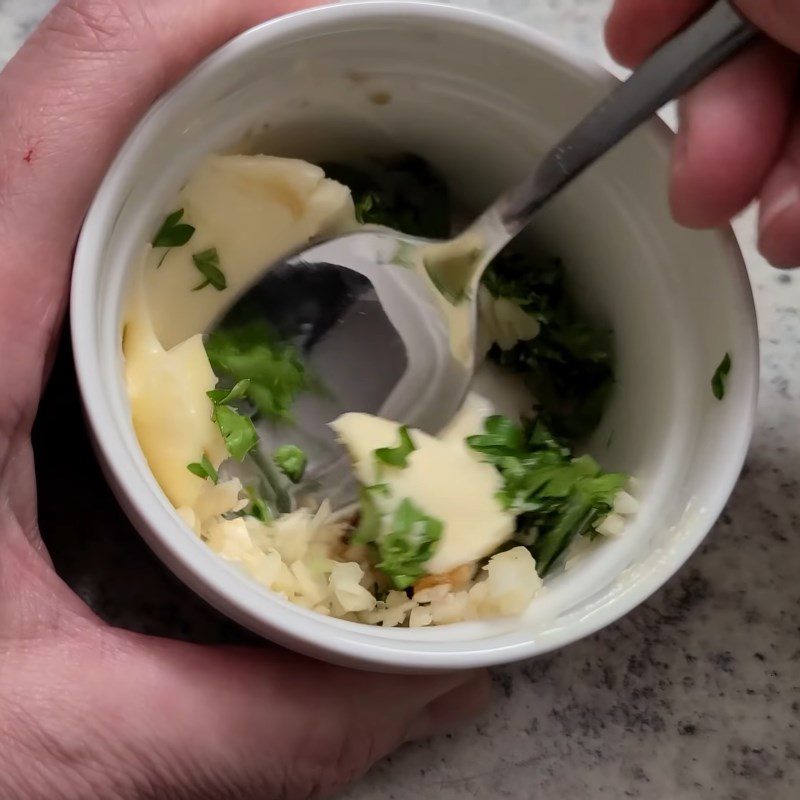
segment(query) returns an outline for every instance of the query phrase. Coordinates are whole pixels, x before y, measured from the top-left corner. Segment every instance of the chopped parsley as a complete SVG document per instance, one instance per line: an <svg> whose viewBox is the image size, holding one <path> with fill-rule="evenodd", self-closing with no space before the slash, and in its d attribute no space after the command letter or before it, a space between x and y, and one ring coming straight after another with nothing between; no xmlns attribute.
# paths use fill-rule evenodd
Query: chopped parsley
<svg viewBox="0 0 800 800"><path fill-rule="evenodd" d="M403 468L407 466L407 461L408 457L416 448L406 426L399 427L399 444L395 447L385 447L376 449L374 453L377 460L383 463L391 466Z"/></svg>
<svg viewBox="0 0 800 800"><path fill-rule="evenodd" d="M519 342L506 352L496 345L490 350L490 358L500 365L524 375L539 406L539 413L556 434L569 440L579 439L591 433L600 421L613 381L610 331L598 328L585 322L574 308L566 291L564 270L559 260L539 260L531 256L506 251L494 259L482 282L493 296L515 300L526 313L535 317L541 325L540 334L533 339Z"/></svg>
<svg viewBox="0 0 800 800"><path fill-rule="evenodd" d="M246 487L245 492L250 502L241 513L244 515L253 517L264 523L268 523L273 519L273 515L267 502L251 487Z"/></svg>
<svg viewBox="0 0 800 800"><path fill-rule="evenodd" d="M230 404L237 400L245 397L250 384L249 379L244 379L235 384L231 389L220 389L207 392L208 397L216 404Z"/></svg>
<svg viewBox="0 0 800 800"><path fill-rule="evenodd" d="M196 253L192 256L193 262L198 271L203 275L204 279L201 283L194 287L193 291L198 291L210 285L217 290L221 291L227 288L227 283L226 278L220 267L219 255L216 248L211 248L201 252Z"/></svg>
<svg viewBox="0 0 800 800"><path fill-rule="evenodd" d="M425 514L408 498L401 501L392 518L389 530L378 539L377 545L379 560L376 566L390 578L397 589L404 589L410 586L425 573L423 566L432 556L443 531L443 522Z"/></svg>
<svg viewBox="0 0 800 800"><path fill-rule="evenodd" d="M354 202L354 207L356 219L360 224L365 224L369 221L368 217L375 204L375 196L373 192L369 191L365 193Z"/></svg>
<svg viewBox="0 0 800 800"><path fill-rule="evenodd" d="M350 187L358 221L362 223L388 226L410 235L439 239L449 237L451 225L451 208L448 190L443 180L424 159L416 155L406 154L395 158L371 160L359 168L337 163L320 164L328 177Z"/></svg>
<svg viewBox="0 0 800 800"><path fill-rule="evenodd" d="M202 457L200 462L194 462L187 465L188 470L200 478L211 480L214 484L218 483L218 473L205 454Z"/></svg>
<svg viewBox="0 0 800 800"><path fill-rule="evenodd" d="M291 420L290 409L297 395L313 387L314 383L297 348L290 344L278 341L264 321L252 321L239 325L220 328L209 335L205 344L206 351L215 374L235 382L248 381L244 395L262 416L275 420Z"/></svg>
<svg viewBox="0 0 800 800"><path fill-rule="evenodd" d="M388 492L388 486L384 484L376 484L371 486L361 486L359 492L359 501L360 509L358 526L351 540L354 544L367 544L374 543L379 539L381 532L382 514L375 500L375 496L385 496Z"/></svg>
<svg viewBox="0 0 800 800"><path fill-rule="evenodd" d="M283 445L273 453L272 458L280 470L294 483L298 483L302 478L307 465L307 456L300 448L294 445Z"/></svg>
<svg viewBox="0 0 800 800"><path fill-rule="evenodd" d="M178 209L168 215L155 235L151 243L154 248L167 248L158 265L160 267L170 249L187 244L195 233L195 227L181 221L184 215L184 209Z"/></svg>
<svg viewBox="0 0 800 800"><path fill-rule="evenodd" d="M239 461L243 461L245 456L258 444L258 435L251 419L227 405L217 404L214 408L212 419L217 425L222 435L229 453L234 458Z"/></svg>
<svg viewBox="0 0 800 800"><path fill-rule="evenodd" d="M605 473L591 456L572 457L570 449L553 436L541 419L523 427L502 416L493 416L484 421L484 433L466 438L468 446L478 452L501 473L504 485L498 497L503 506L517 515L517 541L529 548L536 561L539 574L543 576L578 534L593 536L594 525L611 512L616 495L626 484L628 476L621 473Z"/></svg>
<svg viewBox="0 0 800 800"><path fill-rule="evenodd" d="M229 405L233 401L242 397L242 393L247 390L247 381L242 381L230 390L213 390L206 393L213 404L212 420L216 423L224 440L229 453L232 457L240 461L256 446L259 438L252 421L249 417L241 414Z"/></svg>
<svg viewBox="0 0 800 800"><path fill-rule="evenodd" d="M711 380L712 391L714 396L717 400L721 400L725 397L727 378L731 370L732 361L729 353L726 353L721 362L716 369Z"/></svg>
<svg viewBox="0 0 800 800"><path fill-rule="evenodd" d="M432 556L443 531L443 522L427 515L408 498L403 499L392 514L384 515L375 501L375 497L386 493L386 486L379 484L371 487L362 487L360 498L361 504L361 516L359 526L352 541L357 544L373 544L377 552L377 568L390 578L396 589L402 590L412 585L425 573L424 565Z"/></svg>
<svg viewBox="0 0 800 800"><path fill-rule="evenodd" d="M389 578L398 590L406 589L425 573L424 564L432 557L443 532L443 522L426 514L408 498L402 500L392 512L385 512L379 499L390 497L390 491L385 483L360 488L360 515L359 524L351 540L355 544L370 544L375 547L377 555L376 566Z"/></svg>

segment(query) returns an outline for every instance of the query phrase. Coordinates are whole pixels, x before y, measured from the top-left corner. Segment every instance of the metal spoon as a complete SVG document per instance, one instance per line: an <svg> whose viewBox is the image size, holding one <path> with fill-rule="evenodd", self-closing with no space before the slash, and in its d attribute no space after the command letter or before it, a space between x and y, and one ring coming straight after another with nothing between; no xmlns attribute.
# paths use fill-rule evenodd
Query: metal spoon
<svg viewBox="0 0 800 800"><path fill-rule="evenodd" d="M719 0L699 19L663 46L568 133L521 183L504 193L458 237L448 242L436 242L380 228L366 229L316 244L269 267L219 324L254 315L268 321L281 336L299 343L326 392L301 396L293 410L297 425L291 429L271 427L263 438L273 447L287 440L304 447L311 457L307 474L315 486L337 503L352 499L353 484L342 482L342 453L333 441L327 424L345 410L375 413L435 433L451 419L466 395L476 364L477 293L481 277L492 258L529 223L536 212L570 182L669 101L681 95L756 36L756 30L724 0Z"/></svg>

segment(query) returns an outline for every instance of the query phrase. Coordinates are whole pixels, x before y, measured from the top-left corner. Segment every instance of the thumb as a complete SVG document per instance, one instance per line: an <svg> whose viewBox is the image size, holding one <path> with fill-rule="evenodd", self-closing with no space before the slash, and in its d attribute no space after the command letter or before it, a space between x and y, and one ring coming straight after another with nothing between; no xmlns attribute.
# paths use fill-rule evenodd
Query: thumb
<svg viewBox="0 0 800 800"><path fill-rule="evenodd" d="M0 432L19 420L4 419L10 408L19 412L29 426L35 412L46 353L65 306L72 251L86 209L108 165L121 143L155 98L190 69L199 60L234 35L267 18L311 3L307 0L62 0L0 75L0 231L5 254L0 265L0 361L7 372L0 408Z"/></svg>

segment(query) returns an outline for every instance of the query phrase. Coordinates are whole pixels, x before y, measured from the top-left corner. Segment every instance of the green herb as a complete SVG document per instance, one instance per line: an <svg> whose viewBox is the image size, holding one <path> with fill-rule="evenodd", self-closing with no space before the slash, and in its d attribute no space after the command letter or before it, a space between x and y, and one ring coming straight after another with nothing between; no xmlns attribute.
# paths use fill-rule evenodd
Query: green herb
<svg viewBox="0 0 800 800"><path fill-rule="evenodd" d="M424 565L432 556L444 530L442 522L427 515L409 499L403 499L392 514L384 514L378 498L388 496L389 490L387 484L376 484L368 487L361 487L359 498L360 506L359 524L351 540L355 544L373 544L377 553L377 567L390 578L396 589L404 589L411 585L424 574Z"/></svg>
<svg viewBox="0 0 800 800"><path fill-rule="evenodd" d="M384 494L387 490L386 484L376 484L368 487L362 486L359 491L359 500L360 510L358 526L351 540L355 544L366 544L375 543L379 538L381 533L382 515L375 501L375 496Z"/></svg>
<svg viewBox="0 0 800 800"><path fill-rule="evenodd" d="M225 441L228 451L232 457L240 461L258 444L258 435L250 418L239 413L228 405L215 405L212 419L217 425Z"/></svg>
<svg viewBox="0 0 800 800"><path fill-rule="evenodd" d="M375 195L370 190L361 196L354 204L356 220L362 224L366 224L368 221L368 217L375 204Z"/></svg>
<svg viewBox="0 0 800 800"><path fill-rule="evenodd" d="M383 225L411 235L440 239L449 237L451 224L450 203L447 187L442 179L425 160L417 156L408 154L395 158L371 161L361 168L335 163L325 163L321 165L327 176L349 187L352 193L358 222Z"/></svg>
<svg viewBox="0 0 800 800"><path fill-rule="evenodd" d="M307 463L307 456L299 447L292 445L285 445L278 448L273 454L273 459L278 467L293 483L297 483L302 479Z"/></svg>
<svg viewBox="0 0 800 800"><path fill-rule="evenodd" d="M219 254L216 248L211 248L201 252L197 253L192 256L193 262L198 271L205 277L201 283L194 287L193 291L197 291L202 289L209 285L213 286L216 290L221 291L227 288L227 282L224 274L220 268Z"/></svg>
<svg viewBox="0 0 800 800"><path fill-rule="evenodd" d="M393 516L390 529L376 540L379 559L377 567L390 578L395 587L402 590L411 585L424 574L424 565L432 556L443 531L443 522L425 514L406 497L398 506Z"/></svg>
<svg viewBox="0 0 800 800"><path fill-rule="evenodd" d="M517 541L529 547L536 560L538 573L543 576L577 535L592 535L594 524L611 512L616 494L627 482L629 476L619 473L605 473L591 456L572 457L569 449L555 437L540 419L524 428L499 415L485 420L483 434L466 438L468 446L482 454L485 461L493 464L502 475L504 486L497 498L503 505L517 515Z"/></svg>
<svg viewBox="0 0 800 800"><path fill-rule="evenodd" d="M253 517L265 523L269 522L274 518L268 504L252 487L246 487L245 492L250 501L249 505L241 513L244 515Z"/></svg>
<svg viewBox="0 0 800 800"><path fill-rule="evenodd" d="M587 435L596 427L602 415L613 381L610 332L593 326L584 321L573 306L566 291L564 271L559 260L538 260L530 256L504 252L495 259L484 277L484 285L494 297L504 297L516 301L525 312L537 318L541 326L540 334L532 340L519 342L507 352L494 345L489 356L500 365L524 375L540 407L540 414L558 435L573 440Z"/></svg>
<svg viewBox="0 0 800 800"><path fill-rule="evenodd" d="M729 353L726 353L720 364L715 371L711 381L712 391L716 399L721 400L725 397L727 378L731 369L732 361Z"/></svg>
<svg viewBox="0 0 800 800"><path fill-rule="evenodd" d="M194 227L181 221L184 215L184 209L178 209L167 216L152 241L153 248L168 248L158 265L160 267L164 259L171 248L183 246L191 239L195 231Z"/></svg>
<svg viewBox="0 0 800 800"><path fill-rule="evenodd" d="M208 397L216 404L230 404L235 401L245 397L250 383L249 379L244 379L235 384L231 389L220 389L207 392Z"/></svg>
<svg viewBox="0 0 800 800"><path fill-rule="evenodd" d="M218 481L218 475L217 471L204 453L201 459L201 461L188 464L187 469L194 474L201 478L211 480L215 485Z"/></svg>
<svg viewBox="0 0 800 800"><path fill-rule="evenodd" d="M267 523L272 520L272 516L266 503L262 498L255 498L248 507L247 510L249 514L262 522Z"/></svg>
<svg viewBox="0 0 800 800"><path fill-rule="evenodd" d="M407 461L408 457L416 448L406 426L399 427L399 445L396 447L387 447L379 448L374 451L375 457L380 461L391 466L403 468L407 466Z"/></svg>
<svg viewBox="0 0 800 800"><path fill-rule="evenodd" d="M225 441L229 454L241 462L247 453L254 448L258 441L258 435L251 419L235 410L229 404L244 396L248 387L248 382L244 380L237 383L231 390L213 390L206 392L213 404L212 420L216 423Z"/></svg>
<svg viewBox="0 0 800 800"><path fill-rule="evenodd" d="M289 420L291 407L298 394L313 387L314 383L297 349L292 345L277 341L266 323L255 321L236 326L218 329L208 337L205 346L212 367L215 373L234 382L249 381L246 387L245 395L261 415L273 419Z"/></svg>

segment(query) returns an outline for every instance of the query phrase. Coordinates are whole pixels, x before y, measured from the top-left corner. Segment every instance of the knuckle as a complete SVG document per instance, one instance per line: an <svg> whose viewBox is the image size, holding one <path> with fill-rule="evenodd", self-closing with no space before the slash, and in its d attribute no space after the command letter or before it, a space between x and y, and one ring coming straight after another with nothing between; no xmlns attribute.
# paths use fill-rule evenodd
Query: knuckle
<svg viewBox="0 0 800 800"><path fill-rule="evenodd" d="M44 24L45 36L62 38L70 51L107 55L134 50L142 28L150 28L149 18L143 5L139 0L61 0Z"/></svg>

